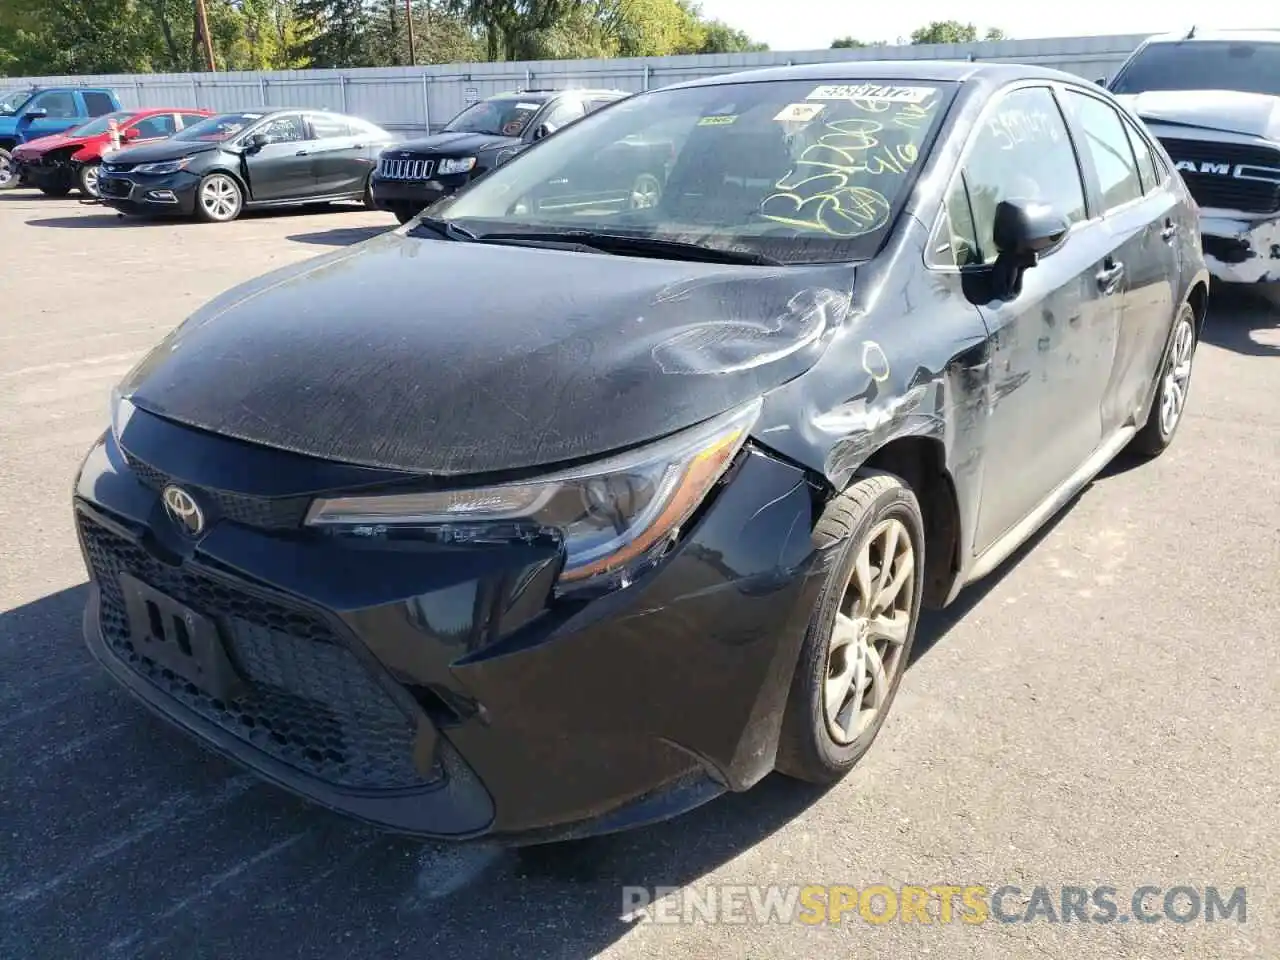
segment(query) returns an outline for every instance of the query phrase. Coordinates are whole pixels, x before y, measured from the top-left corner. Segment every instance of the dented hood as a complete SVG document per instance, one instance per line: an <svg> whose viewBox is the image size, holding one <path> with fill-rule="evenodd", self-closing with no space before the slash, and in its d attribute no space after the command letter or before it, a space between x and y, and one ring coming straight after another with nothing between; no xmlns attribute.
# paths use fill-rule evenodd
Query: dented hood
<svg viewBox="0 0 1280 960"><path fill-rule="evenodd" d="M1117 95L1117 99L1124 103L1144 121L1182 125L1280 140L1280 98L1261 94L1227 90L1197 90L1193 91L1151 91L1130 95Z"/></svg>
<svg viewBox="0 0 1280 960"><path fill-rule="evenodd" d="M448 475L513 470L598 455L659 437L723 412L797 376L813 364L848 307L849 266L768 267L712 264L419 238L398 230L342 251L277 271L216 298L176 329L128 375L120 391L142 409L190 426L303 454L390 469Z"/></svg>

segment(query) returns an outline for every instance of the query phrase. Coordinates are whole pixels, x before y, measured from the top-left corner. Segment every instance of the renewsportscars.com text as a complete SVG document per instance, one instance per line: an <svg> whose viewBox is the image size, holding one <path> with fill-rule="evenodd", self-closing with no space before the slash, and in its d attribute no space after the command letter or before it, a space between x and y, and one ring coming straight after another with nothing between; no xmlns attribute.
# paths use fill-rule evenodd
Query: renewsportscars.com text
<svg viewBox="0 0 1280 960"><path fill-rule="evenodd" d="M898 885L876 884L863 887L840 885L773 886L727 885L683 888L627 886L622 891L623 918L660 924L709 923L821 925L861 922L877 925L892 923L944 924L1031 923L1141 923L1246 922L1246 888L1144 885L1126 890L1110 886L996 886L973 884Z"/></svg>

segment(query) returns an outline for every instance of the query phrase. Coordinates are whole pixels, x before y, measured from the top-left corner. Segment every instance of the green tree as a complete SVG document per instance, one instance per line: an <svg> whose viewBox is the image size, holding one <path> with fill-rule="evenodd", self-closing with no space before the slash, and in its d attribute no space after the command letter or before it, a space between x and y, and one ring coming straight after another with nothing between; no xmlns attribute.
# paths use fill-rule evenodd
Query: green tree
<svg viewBox="0 0 1280 960"><path fill-rule="evenodd" d="M976 26L972 23L964 23L954 20L935 21L914 31L911 35L911 44L945 44L978 42L979 38ZM981 39L986 40L996 40L1005 39L1004 31L991 27Z"/></svg>
<svg viewBox="0 0 1280 960"><path fill-rule="evenodd" d="M830 49L859 48L864 48L870 45L851 36L847 36L842 38L838 38L831 43Z"/></svg>
<svg viewBox="0 0 1280 960"><path fill-rule="evenodd" d="M332 68L362 66L369 62L370 56L369 12L363 0L298 0L297 10L299 15L308 25L301 37L301 49L309 66L319 68Z"/></svg>

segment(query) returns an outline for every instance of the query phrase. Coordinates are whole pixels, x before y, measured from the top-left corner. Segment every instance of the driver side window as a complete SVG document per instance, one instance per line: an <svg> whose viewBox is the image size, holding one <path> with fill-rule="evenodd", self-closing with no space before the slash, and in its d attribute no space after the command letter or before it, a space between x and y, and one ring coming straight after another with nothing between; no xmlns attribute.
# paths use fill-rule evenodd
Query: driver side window
<svg viewBox="0 0 1280 960"><path fill-rule="evenodd" d="M1047 203L1073 223L1086 219L1085 193L1077 160L1064 118L1049 87L1034 87L1016 90L1003 97L975 135L962 173L972 214L972 229L977 248L975 262L989 264L997 258L993 235L996 205L1002 200L1019 199Z"/></svg>
<svg viewBox="0 0 1280 960"><path fill-rule="evenodd" d="M64 119L77 117L78 113L74 96L71 92L53 91L38 96L30 103L30 108L42 108L47 111L48 118L59 118Z"/></svg>
<svg viewBox="0 0 1280 960"><path fill-rule="evenodd" d="M301 115L295 114L278 117L269 121L258 131L266 136L270 144L299 142L310 139Z"/></svg>

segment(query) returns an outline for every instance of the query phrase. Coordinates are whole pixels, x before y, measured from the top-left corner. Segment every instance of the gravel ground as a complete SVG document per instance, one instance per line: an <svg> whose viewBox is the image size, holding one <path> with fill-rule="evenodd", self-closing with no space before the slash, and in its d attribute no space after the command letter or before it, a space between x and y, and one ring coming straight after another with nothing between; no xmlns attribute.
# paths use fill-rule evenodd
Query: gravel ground
<svg viewBox="0 0 1280 960"><path fill-rule="evenodd" d="M321 214L253 216L228 226L120 221L98 208L23 191L0 194L0 402L0 783L0 955L15 957L614 957L887 958L1280 957L1280 819L1278 611L1280 607L1279 311L1265 302L1217 293L1186 420L1174 449L1153 464L1113 466L1016 559L920 628L919 653L876 749L847 780L823 794L774 778L671 823L628 835L521 855L480 846L436 847L385 836L307 806L212 757L136 705L93 666L79 636L86 581L69 517L69 486L80 457L106 424L108 389L154 341L207 298L267 270L389 229L388 217L351 207ZM677 886L703 894L710 884L1017 885L1002 909L1018 913L1036 885L1115 886L1122 915L1138 886L1247 888L1247 916L1214 923L869 923L852 911L841 925L624 922L622 886Z"/></svg>

